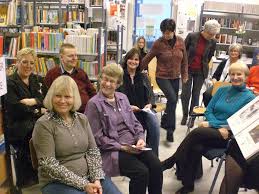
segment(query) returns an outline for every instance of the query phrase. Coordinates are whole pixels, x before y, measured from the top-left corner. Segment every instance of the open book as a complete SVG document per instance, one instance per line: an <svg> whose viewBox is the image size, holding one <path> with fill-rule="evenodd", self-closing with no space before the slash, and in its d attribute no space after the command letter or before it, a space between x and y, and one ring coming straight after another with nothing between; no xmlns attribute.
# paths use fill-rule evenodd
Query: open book
<svg viewBox="0 0 259 194"><path fill-rule="evenodd" d="M254 100L249 103L233 115L227 120L233 134L245 159L248 159L259 152L259 96L257 96Z"/></svg>

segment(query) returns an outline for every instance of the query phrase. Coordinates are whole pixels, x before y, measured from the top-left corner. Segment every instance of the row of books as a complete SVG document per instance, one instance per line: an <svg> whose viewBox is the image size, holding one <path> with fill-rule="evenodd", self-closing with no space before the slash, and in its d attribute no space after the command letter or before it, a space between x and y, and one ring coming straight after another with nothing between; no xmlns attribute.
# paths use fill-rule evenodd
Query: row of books
<svg viewBox="0 0 259 194"><path fill-rule="evenodd" d="M214 19L218 21L221 26L222 27L233 28L237 28L241 25L241 21L237 19L227 18L223 18L207 17L203 17L202 20L202 25L203 27L206 21Z"/></svg>
<svg viewBox="0 0 259 194"><path fill-rule="evenodd" d="M67 21L70 22L76 21L77 22L84 22L85 20L85 16L84 9L82 9L79 7L75 9L74 8L69 10L67 14L68 14L68 18Z"/></svg>
<svg viewBox="0 0 259 194"><path fill-rule="evenodd" d="M64 42L64 34L62 33L57 33L39 32L22 32L22 48L26 47L30 47L35 49L41 51L58 52L61 44Z"/></svg>
<svg viewBox="0 0 259 194"><path fill-rule="evenodd" d="M226 44L241 43L242 43L242 38L235 35L225 34L217 34L216 37L217 42L219 43Z"/></svg>
<svg viewBox="0 0 259 194"><path fill-rule="evenodd" d="M89 62L80 60L78 62L78 67L79 67L85 71L89 77L96 77L98 74L98 63Z"/></svg>
<svg viewBox="0 0 259 194"><path fill-rule="evenodd" d="M37 12L37 21L35 22L39 23L58 24L59 22L58 14L58 10L50 10L47 5L47 7L45 9L43 6L43 9L38 9Z"/></svg>

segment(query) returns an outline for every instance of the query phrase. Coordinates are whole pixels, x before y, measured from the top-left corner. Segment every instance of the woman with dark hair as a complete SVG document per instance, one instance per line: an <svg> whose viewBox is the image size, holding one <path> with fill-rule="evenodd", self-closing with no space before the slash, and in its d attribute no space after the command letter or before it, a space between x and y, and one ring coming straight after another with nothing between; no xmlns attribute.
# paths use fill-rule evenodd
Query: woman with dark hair
<svg viewBox="0 0 259 194"><path fill-rule="evenodd" d="M167 134L166 138L168 142L174 142L173 133L175 129L176 121L176 116L175 114L179 88L180 74L184 84L188 78L188 67L186 51L184 42L182 38L175 35L175 29L176 25L174 19L166 19L161 22L160 27L162 33L162 37L155 41L150 51L144 58L141 65L141 70L147 67L150 61L155 57L157 58L156 80L158 85L164 94L167 99L166 109L161 119L161 127L167 130Z"/></svg>
<svg viewBox="0 0 259 194"><path fill-rule="evenodd" d="M128 98L133 111L135 115L138 120L142 124L143 128L147 130L147 143L158 157L158 151L160 132L160 127L156 116L152 109L155 105L155 101L152 89L149 81L146 75L140 72L139 63L140 65L140 55L138 49L132 48L126 55L123 61L122 66L124 70L123 83L117 90L125 94Z"/></svg>

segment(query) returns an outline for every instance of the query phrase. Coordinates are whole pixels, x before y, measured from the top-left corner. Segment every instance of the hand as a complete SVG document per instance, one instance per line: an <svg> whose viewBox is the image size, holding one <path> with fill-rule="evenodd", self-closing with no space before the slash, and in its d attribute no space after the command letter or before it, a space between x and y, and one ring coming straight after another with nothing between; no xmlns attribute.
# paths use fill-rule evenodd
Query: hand
<svg viewBox="0 0 259 194"><path fill-rule="evenodd" d="M132 111L135 112L139 112L140 110L140 108L136 106L132 105L131 104Z"/></svg>
<svg viewBox="0 0 259 194"><path fill-rule="evenodd" d="M102 191L102 187L100 181L101 180L95 180L94 183L99 189L98 190L98 194L102 194L103 192Z"/></svg>
<svg viewBox="0 0 259 194"><path fill-rule="evenodd" d="M102 190L101 186L95 183L89 183L85 186L84 191L88 194L102 194Z"/></svg>
<svg viewBox="0 0 259 194"><path fill-rule="evenodd" d="M181 82L186 83L188 80L188 78L185 78L181 80L183 81Z"/></svg>
<svg viewBox="0 0 259 194"><path fill-rule="evenodd" d="M212 80L213 85L216 81L217 83L217 81L214 77Z"/></svg>
<svg viewBox="0 0 259 194"><path fill-rule="evenodd" d="M228 129L224 128L220 128L218 129L220 133L224 140L225 138L225 140L228 139L229 135L229 133Z"/></svg>
<svg viewBox="0 0 259 194"><path fill-rule="evenodd" d="M20 103L21 103L28 106L33 106L37 104L37 100L36 102L35 98L25 98L21 100L20 99Z"/></svg>
<svg viewBox="0 0 259 194"><path fill-rule="evenodd" d="M145 141L143 139L139 139L137 142L136 147L140 149L145 147L146 145Z"/></svg>
<svg viewBox="0 0 259 194"><path fill-rule="evenodd" d="M47 113L47 109L45 108L41 108L41 114L45 114L46 111Z"/></svg>
<svg viewBox="0 0 259 194"><path fill-rule="evenodd" d="M200 122L198 125L198 127L209 127L209 122L207 121L202 121L204 122Z"/></svg>
<svg viewBox="0 0 259 194"><path fill-rule="evenodd" d="M152 104L149 104L145 105L144 109L151 109L152 108Z"/></svg>

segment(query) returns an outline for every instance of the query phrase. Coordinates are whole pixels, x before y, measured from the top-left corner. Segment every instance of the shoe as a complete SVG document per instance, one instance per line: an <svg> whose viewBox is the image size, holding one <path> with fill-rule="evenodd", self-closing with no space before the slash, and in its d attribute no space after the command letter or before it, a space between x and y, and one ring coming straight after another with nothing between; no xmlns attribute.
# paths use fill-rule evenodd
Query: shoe
<svg viewBox="0 0 259 194"><path fill-rule="evenodd" d="M168 132L167 130L166 139L168 142L174 142L173 132L172 134L172 132Z"/></svg>
<svg viewBox="0 0 259 194"><path fill-rule="evenodd" d="M193 128L195 119L190 119L189 124L188 122L188 127L191 128Z"/></svg>
<svg viewBox="0 0 259 194"><path fill-rule="evenodd" d="M174 193L176 194L188 194L193 191L194 191L194 186L183 186L183 187L179 189L179 190Z"/></svg>
<svg viewBox="0 0 259 194"><path fill-rule="evenodd" d="M164 171L173 167L176 162L176 159L174 155L165 160L161 162L162 170Z"/></svg>
<svg viewBox="0 0 259 194"><path fill-rule="evenodd" d="M182 120L181 121L181 125L186 125L188 117L189 116L183 116Z"/></svg>

